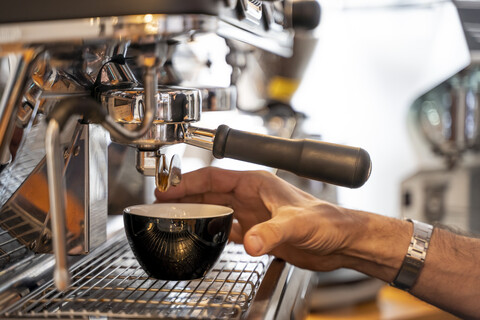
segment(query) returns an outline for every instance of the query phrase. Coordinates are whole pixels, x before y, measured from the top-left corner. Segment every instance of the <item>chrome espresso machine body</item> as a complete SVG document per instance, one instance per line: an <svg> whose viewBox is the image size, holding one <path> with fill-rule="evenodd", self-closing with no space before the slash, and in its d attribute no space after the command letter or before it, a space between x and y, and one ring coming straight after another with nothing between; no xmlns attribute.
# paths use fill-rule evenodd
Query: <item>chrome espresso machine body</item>
<svg viewBox="0 0 480 320"><path fill-rule="evenodd" d="M228 157L288 170L303 176L350 187L360 187L368 178L371 166L368 154L362 149L304 140L290 140L246 133L222 125L215 130L195 127L203 111L232 109L236 102L235 80L245 68L245 46L287 57L292 54L295 28L313 28L318 24L319 8L315 1L198 0L192 1L100 1L88 0L78 3L54 0L39 1L30 0L11 4L0 10L0 40L2 97L0 110L0 317L5 318L78 318L92 319L173 318L236 318L254 317L271 318L295 315L308 286L308 278L284 263L267 256L255 258L247 255L239 245L230 244L215 267L205 278L192 281L164 281L148 278L133 257L122 232L107 231L121 228L107 222L108 156L107 148L111 141L137 149L136 169L143 174L154 176L157 189L164 190L179 183L181 178L180 158L175 156L168 160L164 149L173 144L183 143L210 150L216 158ZM227 50L226 58L229 81L228 85L218 86L207 83L194 73L195 68L211 69L211 61L200 61L187 49L190 43L200 41L204 35L214 35ZM285 154L297 156L295 163L289 163ZM252 143L259 147L252 152Z"/></svg>

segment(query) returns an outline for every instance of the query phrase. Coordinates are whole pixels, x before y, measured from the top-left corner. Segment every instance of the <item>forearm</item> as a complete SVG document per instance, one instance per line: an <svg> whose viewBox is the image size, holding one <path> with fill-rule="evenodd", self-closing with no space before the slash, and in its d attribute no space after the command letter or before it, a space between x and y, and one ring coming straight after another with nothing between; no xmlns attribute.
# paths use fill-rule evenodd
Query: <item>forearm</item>
<svg viewBox="0 0 480 320"><path fill-rule="evenodd" d="M411 290L412 294L432 304L465 318L480 318L480 239L470 238L454 234L446 230L435 228L432 235L424 266L416 283ZM353 233L345 249L345 266L381 279L387 282L392 282L396 276L405 256L412 235L413 227L410 222L362 212L353 212L358 218L357 230Z"/></svg>
<svg viewBox="0 0 480 320"><path fill-rule="evenodd" d="M412 293L422 299L451 312L465 318L480 319L480 239L470 238L452 233L446 230L436 228L433 233L430 247L428 251L424 267L416 284L412 291Z"/></svg>

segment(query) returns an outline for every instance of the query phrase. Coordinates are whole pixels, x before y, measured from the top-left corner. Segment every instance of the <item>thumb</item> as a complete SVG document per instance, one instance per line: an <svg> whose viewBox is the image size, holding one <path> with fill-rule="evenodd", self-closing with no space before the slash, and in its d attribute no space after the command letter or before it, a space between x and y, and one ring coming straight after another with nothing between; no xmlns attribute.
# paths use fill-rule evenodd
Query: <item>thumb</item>
<svg viewBox="0 0 480 320"><path fill-rule="evenodd" d="M291 238L292 229L290 219L271 218L272 219L254 226L244 235L244 247L248 254L255 256L263 255L270 252L278 246Z"/></svg>

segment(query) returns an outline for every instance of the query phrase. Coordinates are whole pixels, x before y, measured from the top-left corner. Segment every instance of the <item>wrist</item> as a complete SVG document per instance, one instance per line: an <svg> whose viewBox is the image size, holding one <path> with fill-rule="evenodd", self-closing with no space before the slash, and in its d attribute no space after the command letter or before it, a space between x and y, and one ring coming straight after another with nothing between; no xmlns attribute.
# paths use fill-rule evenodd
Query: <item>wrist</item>
<svg viewBox="0 0 480 320"><path fill-rule="evenodd" d="M397 274L400 267L404 259L406 251L409 246L413 228L410 222L379 215L358 211L350 210L350 212L355 218L355 227L348 237L343 253L345 257L345 267L350 268L381 279L388 282L392 282Z"/></svg>

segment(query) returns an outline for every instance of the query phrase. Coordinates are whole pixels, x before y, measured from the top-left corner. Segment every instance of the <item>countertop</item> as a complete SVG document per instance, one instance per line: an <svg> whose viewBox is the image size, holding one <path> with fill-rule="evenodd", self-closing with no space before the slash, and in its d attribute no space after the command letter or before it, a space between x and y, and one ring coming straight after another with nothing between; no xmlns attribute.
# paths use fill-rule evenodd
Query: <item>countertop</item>
<svg viewBox="0 0 480 320"><path fill-rule="evenodd" d="M311 313L307 318L307 320L394 320L447 320L460 319L452 315L424 302L405 292L385 284L379 291L375 299L371 301L364 302L354 305L342 306L332 309Z"/></svg>

